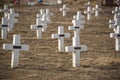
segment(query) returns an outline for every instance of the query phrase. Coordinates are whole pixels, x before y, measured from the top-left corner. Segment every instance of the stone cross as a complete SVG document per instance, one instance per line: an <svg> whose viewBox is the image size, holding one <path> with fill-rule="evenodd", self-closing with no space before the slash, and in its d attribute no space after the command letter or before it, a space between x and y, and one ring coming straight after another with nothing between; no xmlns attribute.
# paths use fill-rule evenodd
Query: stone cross
<svg viewBox="0 0 120 80"><path fill-rule="evenodd" d="M37 38L40 39L42 38L42 32L44 32L46 30L47 26L46 24L43 24L40 18L37 18L36 21L36 25L31 25L31 29L36 29Z"/></svg>
<svg viewBox="0 0 120 80"><path fill-rule="evenodd" d="M94 9L93 7L93 10L95 13L96 18L98 15L99 17L99 12L103 9L99 8L99 5L97 4L96 4Z"/></svg>
<svg viewBox="0 0 120 80"><path fill-rule="evenodd" d="M0 12L4 12L4 17L7 17L9 12L11 11L9 10L7 5L4 5L4 9L0 9Z"/></svg>
<svg viewBox="0 0 120 80"><path fill-rule="evenodd" d="M19 16L19 14L14 12L14 9L10 9L10 13L8 15L9 25L11 25L11 27L9 29L10 32L13 28L15 23L19 21L18 20L14 18Z"/></svg>
<svg viewBox="0 0 120 80"><path fill-rule="evenodd" d="M87 19L90 20L91 20L92 13L94 13L91 7L87 7L87 11L84 11L84 14L87 14Z"/></svg>
<svg viewBox="0 0 120 80"><path fill-rule="evenodd" d="M45 14L45 10L43 9L41 9L39 14L35 15L39 18L40 18Z"/></svg>
<svg viewBox="0 0 120 80"><path fill-rule="evenodd" d="M60 8L60 11L63 11L63 16L66 16L66 14L69 9L69 7L68 9L65 3L63 6L63 8Z"/></svg>
<svg viewBox="0 0 120 80"><path fill-rule="evenodd" d="M64 52L64 47L65 49L64 44L64 38L69 38L70 37L70 33L64 33L64 27L63 26L59 26L58 29L58 34L52 34L52 38L56 38L55 39L57 38L58 40L58 44L59 48L58 46L59 50L59 51Z"/></svg>
<svg viewBox="0 0 120 80"><path fill-rule="evenodd" d="M115 44L115 49L116 51L120 51L120 26L117 26L116 32L114 33L110 33L110 37L113 38L115 38L116 39Z"/></svg>
<svg viewBox="0 0 120 80"><path fill-rule="evenodd" d="M14 68L18 66L19 62L19 55L20 51L25 51L29 50L29 45L21 44L20 41L20 35L14 35L13 38L13 43L11 44L3 44L3 49L8 50L12 50L12 54L11 63L11 68Z"/></svg>
<svg viewBox="0 0 120 80"><path fill-rule="evenodd" d="M66 52L73 52L73 57L72 61L73 63L73 67L79 67L80 65L80 52L83 51L87 51L87 46L85 45L80 45L79 38L77 37L73 37L73 46L66 46L65 49Z"/></svg>
<svg viewBox="0 0 120 80"><path fill-rule="evenodd" d="M7 37L7 35L8 31L7 33L8 29L9 28L12 26L8 25L8 19L6 18L2 18L2 24L0 25L1 31L1 37L2 39L6 39Z"/></svg>

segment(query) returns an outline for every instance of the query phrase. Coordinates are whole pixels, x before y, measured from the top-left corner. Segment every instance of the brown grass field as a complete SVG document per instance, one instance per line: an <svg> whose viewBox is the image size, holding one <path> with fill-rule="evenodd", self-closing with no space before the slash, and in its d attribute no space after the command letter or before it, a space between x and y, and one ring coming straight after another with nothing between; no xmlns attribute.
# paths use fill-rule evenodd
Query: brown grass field
<svg viewBox="0 0 120 80"><path fill-rule="evenodd" d="M67 4L70 9L67 16L62 18L62 14L59 10L59 8L63 6L61 5L47 5L39 4L32 6L26 6L23 2L23 0L21 0L21 4L17 5L13 5L9 7L14 7L16 12L20 15L18 18L19 22L15 24L14 30L10 32L9 31L7 40L2 40L0 37L0 80L120 80L120 52L115 51L115 40L114 38L110 38L110 33L114 31L113 30L109 28L109 20L113 18L113 14L112 16L111 12L114 8L115 7L102 6L102 12L101 12L99 17L94 17L94 15L92 16L92 20L88 22L85 18L86 23L84 24L85 28L80 31L81 44L89 46L88 47L88 51L84 52L81 52L81 54L80 67L76 68L72 67L72 53L63 52L59 52L58 49L58 40L56 39L51 39L51 34L56 33L57 33L57 30L58 26L64 26L65 30L65 32L67 32L71 33L71 37L65 39L65 46L69 46L73 44L72 43L73 31L68 30L68 26L72 25L71 20L72 22L72 16L75 15L77 10L81 10L83 13L84 7L84 3L88 1L86 0L67 0L66 4ZM30 45L30 50L28 51L21 51L20 54L20 62L18 67L14 69L11 69L10 65L11 59L11 51L6 51L2 49L3 42L4 43L12 43L13 34L20 34L21 36L21 43ZM49 8L54 14L55 15L50 18L52 19L52 23L48 25L47 31L42 34L43 38L39 40L37 39L36 38L36 32L31 30L30 27L31 24L35 24L36 16L40 9L43 9ZM95 2L100 4L100 0L91 0L92 4L92 6L95 6ZM3 15L3 13L0 13L0 19ZM1 4L0 9L1 8L3 8ZM1 18L0 20L0 24L1 22ZM1 35L1 30L0 33Z"/></svg>

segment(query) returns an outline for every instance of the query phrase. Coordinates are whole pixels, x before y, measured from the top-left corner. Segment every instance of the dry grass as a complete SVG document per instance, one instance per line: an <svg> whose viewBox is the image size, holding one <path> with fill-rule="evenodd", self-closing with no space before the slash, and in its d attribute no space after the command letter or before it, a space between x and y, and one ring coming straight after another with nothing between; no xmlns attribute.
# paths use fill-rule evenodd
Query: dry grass
<svg viewBox="0 0 120 80"><path fill-rule="evenodd" d="M109 29L108 24L109 19L112 19L111 11L114 7L108 7L102 6L102 10L101 15L97 18L93 16L92 21L88 21L86 20L85 28L81 30L80 34L81 40L81 44L84 44L88 46L88 51L86 52L81 52L81 61L80 59L81 66L78 68L73 68L72 65L72 53L68 53L64 52L62 53L58 51L57 44L58 44L57 40L51 39L51 34L56 33L57 33L57 27L61 25L65 26L65 32L69 32L71 33L71 37L67 39L65 39L65 46L72 45L71 40L73 36L73 31L69 31L67 28L71 25L72 16L76 13L77 9L83 11L84 9L83 5L88 0L76 0L72 2L74 0L66 0L67 5L70 7L70 10L67 17L62 17L62 13L57 10L63 5L55 5L49 6L38 4L34 6L30 7L26 6L22 4L13 6L15 9L20 15L19 19L18 17L19 22L15 25L15 27L13 31L9 32L7 40L4 40L0 39L0 80L120 80L120 53L114 50L114 48L115 40L110 38L109 35L112 31L112 29ZM2 49L2 44L5 43L11 43L13 34L20 34L22 37L21 42L27 44L31 45L30 46L30 50L28 52L24 52L22 51L20 55L20 62L19 66L15 69L11 69L10 66L11 55L11 51L6 51ZM31 31L30 29L30 25L35 23L35 17L36 13L42 8L48 8L54 13L54 17L53 15L52 18L53 23L48 25L47 31L43 33L43 39L40 40L36 39L36 36L35 31ZM92 0L93 6L94 6L96 2L100 3L100 0ZM0 18L4 15L0 13Z"/></svg>

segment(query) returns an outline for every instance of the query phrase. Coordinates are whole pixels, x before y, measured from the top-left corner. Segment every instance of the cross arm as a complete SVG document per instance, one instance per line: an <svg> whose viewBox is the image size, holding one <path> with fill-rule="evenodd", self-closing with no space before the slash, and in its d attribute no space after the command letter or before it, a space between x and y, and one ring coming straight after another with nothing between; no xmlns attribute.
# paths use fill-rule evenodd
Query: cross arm
<svg viewBox="0 0 120 80"><path fill-rule="evenodd" d="M52 37L51 35L52 39L57 38L59 38L59 34L52 34Z"/></svg>
<svg viewBox="0 0 120 80"><path fill-rule="evenodd" d="M21 46L21 50L25 51L29 50L29 45L22 44Z"/></svg>
<svg viewBox="0 0 120 80"><path fill-rule="evenodd" d="M13 44L3 44L3 49L8 50L13 50Z"/></svg>
<svg viewBox="0 0 120 80"><path fill-rule="evenodd" d="M37 25L30 25L30 28L33 29L37 29Z"/></svg>
<svg viewBox="0 0 120 80"><path fill-rule="evenodd" d="M110 33L110 37L113 38L120 38L120 34L116 33Z"/></svg>
<svg viewBox="0 0 120 80"><path fill-rule="evenodd" d="M79 46L75 47L77 46L67 46L65 47L65 51L68 52L81 51L87 51L87 46L85 45L81 45Z"/></svg>

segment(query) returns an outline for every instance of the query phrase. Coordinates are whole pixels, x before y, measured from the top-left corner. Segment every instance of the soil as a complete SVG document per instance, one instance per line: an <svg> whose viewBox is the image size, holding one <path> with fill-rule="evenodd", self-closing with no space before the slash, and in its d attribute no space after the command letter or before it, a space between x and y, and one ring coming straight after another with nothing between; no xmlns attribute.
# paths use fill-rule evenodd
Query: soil
<svg viewBox="0 0 120 80"><path fill-rule="evenodd" d="M84 10L84 4L88 1L86 0L68 0L65 2L70 9L68 12L66 17L63 17L61 12L58 10L63 6L61 5L48 5L40 4L40 3L33 6L28 6L21 0L21 4L15 5L10 5L10 8L15 8L15 12L20 14L18 18L17 18L20 22L16 23L14 29L10 32L8 34L7 40L2 40L0 37L0 80L120 80L120 53L119 51L115 51L115 40L114 38L110 38L110 33L114 32L113 31L113 30L109 28L109 20L114 18L112 13L111 15L111 11L115 8L114 7L106 6L101 6L102 10L99 17L94 17L96 16L92 15L92 19L93 20L89 21L85 18L85 23L84 27L86 28L80 30L80 41L81 45L87 45L88 49L87 51L83 52L81 52L80 57L80 67L76 68L72 67L72 53L64 52L59 52L58 49L58 40L56 39L52 39L51 36L52 34L57 33L58 26L64 26L64 31L71 34L71 37L65 39L65 46L71 46L72 44L72 38L74 35L72 30L68 30L68 26L72 26L72 17L77 13L75 12L79 10L83 12ZM30 47L29 51L21 51L20 54L20 62L17 68L11 69L10 65L11 63L11 56L12 52L3 50L2 47L3 43L12 43L13 35L17 34L21 35L21 43L24 44L28 44ZM37 39L36 36L36 31L34 31L30 29L30 25L35 24L36 18L36 14L40 12L38 11L41 9L46 9L46 8L50 9L51 12L53 12L53 16L51 16L52 23L48 25L47 31L43 32L42 39ZM100 4L100 0L91 0L92 6L95 6L96 3ZM0 13L0 18L2 18L4 13ZM4 6L0 6L1 9Z"/></svg>

